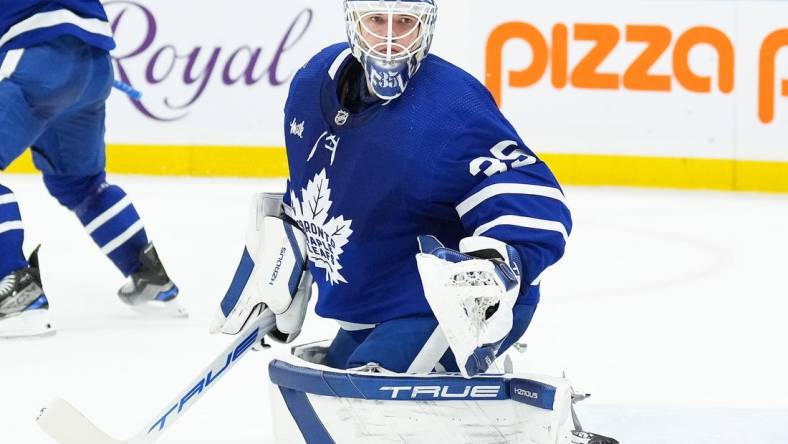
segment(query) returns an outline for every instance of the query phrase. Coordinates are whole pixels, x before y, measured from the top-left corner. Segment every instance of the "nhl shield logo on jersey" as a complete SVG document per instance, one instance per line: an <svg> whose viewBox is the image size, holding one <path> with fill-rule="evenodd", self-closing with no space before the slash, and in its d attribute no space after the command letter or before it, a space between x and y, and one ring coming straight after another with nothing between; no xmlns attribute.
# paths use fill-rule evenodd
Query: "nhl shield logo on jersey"
<svg viewBox="0 0 788 444"><path fill-rule="evenodd" d="M346 124L349 117L349 112L345 110L341 109L339 109L335 117L335 124L339 126L342 126Z"/></svg>
<svg viewBox="0 0 788 444"><path fill-rule="evenodd" d="M326 278L332 285L347 282L340 272L342 268L340 257L350 236L353 232L351 228L352 220L347 220L341 215L329 219L329 213L333 203L330 197L331 192L326 170L324 169L309 181L306 188L301 190L301 201L297 198L295 192L291 191L291 201L295 220L308 237L307 255L314 265L326 270Z"/></svg>

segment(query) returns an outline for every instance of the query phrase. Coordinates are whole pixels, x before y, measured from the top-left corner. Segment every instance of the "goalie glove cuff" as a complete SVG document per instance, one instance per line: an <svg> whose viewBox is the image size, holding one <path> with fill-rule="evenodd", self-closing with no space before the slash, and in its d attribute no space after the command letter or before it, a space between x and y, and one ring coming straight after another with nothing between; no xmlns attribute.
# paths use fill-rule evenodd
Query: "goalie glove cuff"
<svg viewBox="0 0 788 444"><path fill-rule="evenodd" d="M523 279L523 267L519 252L513 247L499 240L482 236L473 236L464 238L460 242L459 248L460 252L476 258L491 260L496 266L496 271L509 292L516 287L518 291L515 293L515 297L519 292L520 285ZM516 301L516 296L510 305L513 306Z"/></svg>
<svg viewBox="0 0 788 444"><path fill-rule="evenodd" d="M282 344L288 344L295 340L300 333L300 330L294 333L289 334L281 332L278 328L274 328L273 330L269 332L267 336L275 342Z"/></svg>

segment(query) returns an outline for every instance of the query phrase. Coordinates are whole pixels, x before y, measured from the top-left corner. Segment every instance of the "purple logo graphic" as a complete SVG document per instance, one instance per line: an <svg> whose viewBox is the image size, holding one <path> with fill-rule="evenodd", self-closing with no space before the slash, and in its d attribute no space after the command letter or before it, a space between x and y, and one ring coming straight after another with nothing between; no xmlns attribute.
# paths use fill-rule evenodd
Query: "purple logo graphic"
<svg viewBox="0 0 788 444"><path fill-rule="evenodd" d="M117 48L113 53L116 75L121 80L139 90L179 77L183 84L192 90L186 99L175 99L165 95L160 104L146 102L146 96L140 101L131 101L132 105L149 118L163 122L179 120L188 114L188 109L200 99L213 79L218 79L226 86L232 86L242 82L248 87L266 80L271 86L278 87L288 82L293 73L280 73L280 63L284 55L302 40L312 23L313 13L312 9L304 9L295 15L273 51L266 51L260 46L245 45L232 49L217 46L212 48L197 46L185 50L172 44L154 45L159 24L153 12L145 6L132 0L113 0L104 4L110 17L112 30L117 40L129 41L124 23L128 21L127 16L140 13L144 21L144 29L134 28L134 33L139 35L140 43L127 52ZM145 62L144 78L137 72L132 73L126 66L130 62L139 63L140 59Z"/></svg>

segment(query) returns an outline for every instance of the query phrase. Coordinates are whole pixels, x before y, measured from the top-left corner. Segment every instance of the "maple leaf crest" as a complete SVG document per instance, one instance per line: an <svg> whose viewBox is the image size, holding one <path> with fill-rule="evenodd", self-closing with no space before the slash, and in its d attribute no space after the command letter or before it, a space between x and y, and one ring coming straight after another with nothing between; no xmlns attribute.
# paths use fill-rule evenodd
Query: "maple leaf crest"
<svg viewBox="0 0 788 444"><path fill-rule="evenodd" d="M353 232L351 228L352 221L344 219L342 215L329 219L329 212L332 205L329 183L325 168L308 182L306 188L301 190L301 201L297 198L295 192L291 190L290 195L294 213L294 217L308 237L308 243L307 247L309 260L313 262L315 266L326 270L326 280L333 284L348 283L339 271L343 268L339 260L345 246L350 236Z"/></svg>

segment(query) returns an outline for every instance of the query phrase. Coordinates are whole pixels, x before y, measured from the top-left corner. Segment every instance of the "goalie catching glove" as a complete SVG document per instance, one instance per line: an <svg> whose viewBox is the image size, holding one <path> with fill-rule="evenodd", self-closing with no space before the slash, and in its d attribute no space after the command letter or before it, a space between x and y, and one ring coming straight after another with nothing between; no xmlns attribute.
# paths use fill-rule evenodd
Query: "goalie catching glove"
<svg viewBox="0 0 788 444"><path fill-rule="evenodd" d="M291 342L300 333L311 293L312 275L307 269L306 236L285 213L281 194L263 193L256 196L252 205L243 255L234 277L211 327L211 333L238 334L249 320L258 316L268 307L276 316L276 328L268 335L281 342Z"/></svg>
<svg viewBox="0 0 788 444"><path fill-rule="evenodd" d="M486 371L495 359L501 344L511 331L513 323L513 308L518 298L521 279L521 266L519 253L513 247L492 238L476 236L461 240L458 251L444 247L434 236L419 236L420 253L416 256L418 268L427 301L432 309L452 351L462 375L467 378Z"/></svg>

